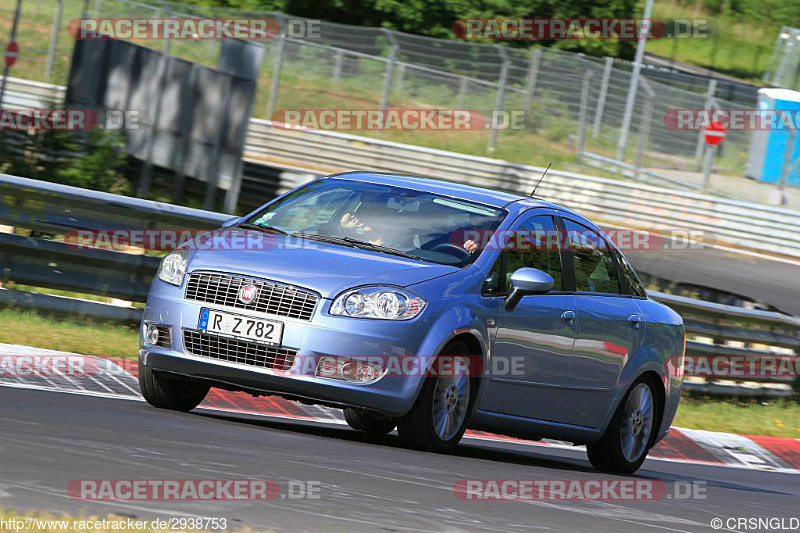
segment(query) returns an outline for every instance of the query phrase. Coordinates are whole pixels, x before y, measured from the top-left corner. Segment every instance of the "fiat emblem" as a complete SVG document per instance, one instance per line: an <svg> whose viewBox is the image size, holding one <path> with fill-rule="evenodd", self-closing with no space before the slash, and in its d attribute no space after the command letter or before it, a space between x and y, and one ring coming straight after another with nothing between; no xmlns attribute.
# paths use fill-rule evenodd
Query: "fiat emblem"
<svg viewBox="0 0 800 533"><path fill-rule="evenodd" d="M240 289L238 293L238 300L244 304L249 304L253 302L256 298L258 294L258 288L254 285L246 285Z"/></svg>

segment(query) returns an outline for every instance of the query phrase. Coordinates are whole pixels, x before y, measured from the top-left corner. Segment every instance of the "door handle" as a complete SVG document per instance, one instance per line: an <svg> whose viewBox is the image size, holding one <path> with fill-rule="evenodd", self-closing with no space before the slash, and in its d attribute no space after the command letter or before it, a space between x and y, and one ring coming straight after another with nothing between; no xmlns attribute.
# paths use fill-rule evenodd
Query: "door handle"
<svg viewBox="0 0 800 533"><path fill-rule="evenodd" d="M642 321L640 316L636 314L632 314L627 319L629 324L632 328L637 329L640 327Z"/></svg>
<svg viewBox="0 0 800 533"><path fill-rule="evenodd" d="M564 322L569 325L573 325L575 321L576 317L576 316L575 312L570 310L571 311L566 311L562 313L561 317Z"/></svg>

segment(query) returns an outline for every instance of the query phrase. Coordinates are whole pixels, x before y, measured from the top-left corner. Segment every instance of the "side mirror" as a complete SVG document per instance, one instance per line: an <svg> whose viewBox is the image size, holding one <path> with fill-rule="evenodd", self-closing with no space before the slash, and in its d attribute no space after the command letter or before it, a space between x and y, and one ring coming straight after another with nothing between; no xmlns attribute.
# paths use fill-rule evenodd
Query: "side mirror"
<svg viewBox="0 0 800 533"><path fill-rule="evenodd" d="M540 270L533 268L524 267L515 271L510 277L510 281L512 289L505 301L505 307L508 312L512 312L520 300L524 295L544 294L552 290L555 282L553 278L548 274Z"/></svg>
<svg viewBox="0 0 800 533"><path fill-rule="evenodd" d="M241 222L241 217L234 217L223 222L221 226L221 228L226 229L236 225L237 224Z"/></svg>

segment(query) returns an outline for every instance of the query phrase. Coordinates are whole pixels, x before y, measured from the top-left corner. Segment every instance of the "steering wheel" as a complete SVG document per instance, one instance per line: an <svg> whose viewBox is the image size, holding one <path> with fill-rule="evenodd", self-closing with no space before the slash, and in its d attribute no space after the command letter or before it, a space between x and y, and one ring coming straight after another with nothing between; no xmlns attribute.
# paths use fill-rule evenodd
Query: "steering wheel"
<svg viewBox="0 0 800 533"><path fill-rule="evenodd" d="M472 255L464 249L459 246L449 242L444 242L435 245L430 248L430 251L435 252L444 253L458 257L462 261L466 261L471 259Z"/></svg>

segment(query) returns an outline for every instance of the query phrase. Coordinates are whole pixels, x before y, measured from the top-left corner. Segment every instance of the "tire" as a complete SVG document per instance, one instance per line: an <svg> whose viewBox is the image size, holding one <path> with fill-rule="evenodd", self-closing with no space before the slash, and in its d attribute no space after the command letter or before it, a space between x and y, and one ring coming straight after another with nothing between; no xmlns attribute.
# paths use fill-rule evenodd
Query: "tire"
<svg viewBox="0 0 800 533"><path fill-rule="evenodd" d="M388 418L380 418L373 416L368 412L357 410L353 408L345 408L344 413L345 419L349 426L356 430L365 432L372 435L384 435L390 433L396 426L395 420Z"/></svg>
<svg viewBox="0 0 800 533"><path fill-rule="evenodd" d="M158 408L187 412L193 409L202 402L209 390L209 386L188 380L170 377L156 372L150 367L140 362L138 369L138 377L142 395L149 404Z"/></svg>
<svg viewBox="0 0 800 533"><path fill-rule="evenodd" d="M412 448L440 453L451 452L456 448L466 429L474 398L472 378L465 376L426 377L421 391L412 409L403 417L398 420L397 429L402 440ZM466 355L470 353L468 348L464 343L457 341L446 346L439 357ZM443 415L448 421L443 423Z"/></svg>
<svg viewBox="0 0 800 533"><path fill-rule="evenodd" d="M659 430L655 426L660 408L658 396L652 379L645 377L639 379L630 387L617 409L606 431L600 441L587 446L588 458L594 468L601 471L623 474L631 474L637 470L644 461L652 444L654 435Z"/></svg>

